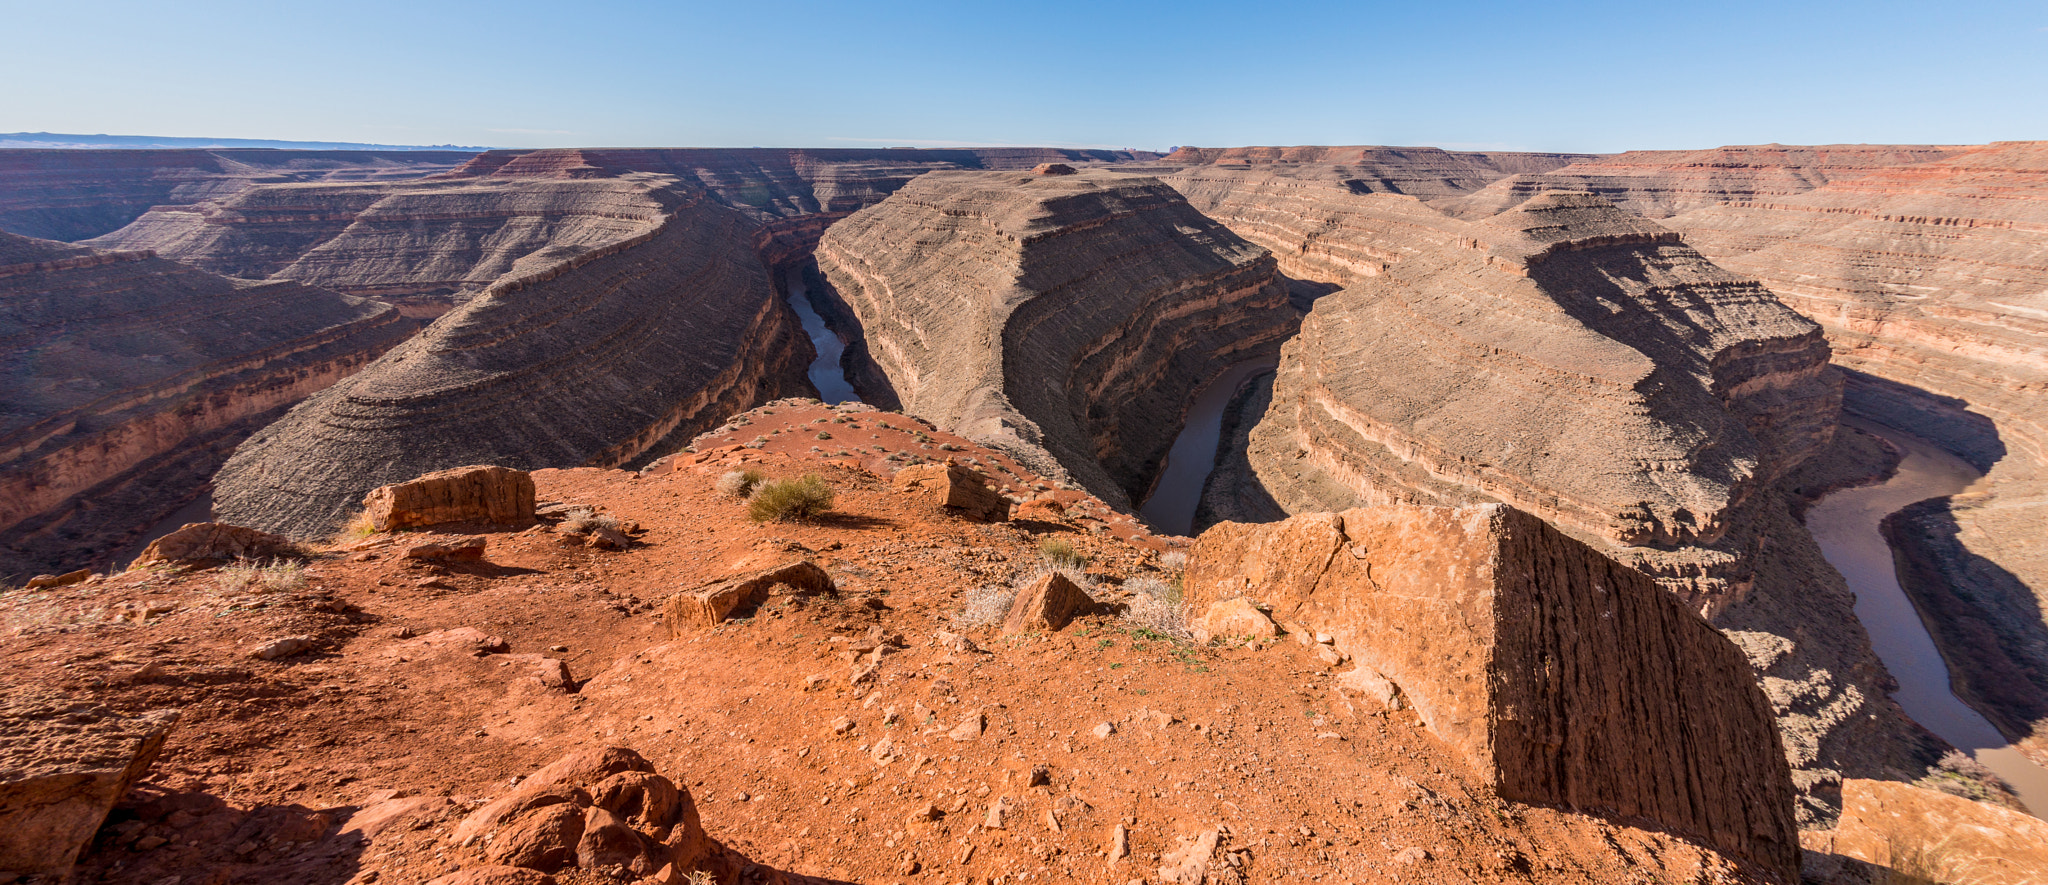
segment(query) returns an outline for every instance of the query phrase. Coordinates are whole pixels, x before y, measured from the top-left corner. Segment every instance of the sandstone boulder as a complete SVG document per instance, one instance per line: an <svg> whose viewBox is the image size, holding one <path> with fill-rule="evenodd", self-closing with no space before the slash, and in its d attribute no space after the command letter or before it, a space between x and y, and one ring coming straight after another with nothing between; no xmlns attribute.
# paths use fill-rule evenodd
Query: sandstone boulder
<svg viewBox="0 0 2048 885"><path fill-rule="evenodd" d="M15 701L0 711L0 875L43 875L62 882L115 803L141 778L156 758L179 715L176 711L160 711L138 716L119 714L97 707L48 699Z"/></svg>
<svg viewBox="0 0 2048 885"><path fill-rule="evenodd" d="M296 557L304 554L301 549L287 538L254 529L219 523L193 523L184 526L150 543L133 563L134 567L154 562L201 564L226 562L241 559L253 560Z"/></svg>
<svg viewBox="0 0 2048 885"><path fill-rule="evenodd" d="M644 878L666 868L690 871L721 850L705 833L688 790L654 771L654 767L634 751L616 747L593 747L575 752L535 772L508 793L480 807L459 823L450 837L457 845L472 849L485 862L550 873L572 866L589 872L618 867Z"/></svg>
<svg viewBox="0 0 2048 885"><path fill-rule="evenodd" d="M1205 643L1216 637L1254 638L1270 638L1279 634L1277 625L1248 599L1239 596L1214 602L1189 627L1196 642Z"/></svg>
<svg viewBox="0 0 2048 885"><path fill-rule="evenodd" d="M1253 595L1270 604L1277 620L1331 636L1337 650L1394 682L1425 723L1505 798L1646 817L1794 879L1799 860L1789 773L1771 710L1741 650L1652 581L1526 513L1499 504L1457 508L1390 506L1302 516L1269 525L1220 524L1201 535L1194 547L1185 586L1192 604Z"/></svg>
<svg viewBox="0 0 2048 885"><path fill-rule="evenodd" d="M30 579L25 586L29 590L49 589L71 585L84 582L92 576L92 571L88 569L80 569L59 575L39 575Z"/></svg>
<svg viewBox="0 0 2048 885"><path fill-rule="evenodd" d="M1009 518L1010 502L989 485L985 478L971 470L956 464L924 464L905 468L896 474L892 484L897 491L918 496L935 506L978 522L999 522Z"/></svg>
<svg viewBox="0 0 2048 885"><path fill-rule="evenodd" d="M365 518L377 532L457 522L476 522L511 525L527 524L534 519L535 487L528 472L495 466L470 466L430 473L412 480L376 488L363 498Z"/></svg>
<svg viewBox="0 0 2048 885"><path fill-rule="evenodd" d="M462 536L409 546L404 550L403 557L408 559L423 560L479 561L485 558L487 539L480 536Z"/></svg>
<svg viewBox="0 0 2048 885"><path fill-rule="evenodd" d="M2031 885L2048 881L2048 822L2027 814L1897 782L1850 779L1843 781L1842 813L1834 831L1819 834L1820 850L1889 869L1900 880L1977 885Z"/></svg>
<svg viewBox="0 0 2048 885"><path fill-rule="evenodd" d="M663 605L663 619L672 637L715 626L732 617L748 613L763 602L780 587L786 592L804 595L837 592L830 575L812 562L799 560L717 582L701 588L672 595Z"/></svg>
<svg viewBox="0 0 2048 885"><path fill-rule="evenodd" d="M1019 591L1004 621L1003 632L1009 634L1037 631L1053 632L1062 629L1076 617L1093 609L1095 602L1086 592L1060 572L1050 570Z"/></svg>

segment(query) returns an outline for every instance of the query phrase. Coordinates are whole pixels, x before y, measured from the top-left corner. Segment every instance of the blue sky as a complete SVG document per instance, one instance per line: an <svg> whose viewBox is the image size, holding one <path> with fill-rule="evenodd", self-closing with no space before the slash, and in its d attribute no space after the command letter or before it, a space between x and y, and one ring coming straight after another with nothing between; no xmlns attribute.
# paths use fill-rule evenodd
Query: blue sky
<svg viewBox="0 0 2048 885"><path fill-rule="evenodd" d="M833 146L1027 144L1160 148L1180 144L1422 144L1461 148L1594 151L1748 143L1945 142L2048 138L2048 2L1853 3L1729 2L1208 3L742 2L291 2L0 0L8 48L0 57L0 130L514 146Z"/></svg>

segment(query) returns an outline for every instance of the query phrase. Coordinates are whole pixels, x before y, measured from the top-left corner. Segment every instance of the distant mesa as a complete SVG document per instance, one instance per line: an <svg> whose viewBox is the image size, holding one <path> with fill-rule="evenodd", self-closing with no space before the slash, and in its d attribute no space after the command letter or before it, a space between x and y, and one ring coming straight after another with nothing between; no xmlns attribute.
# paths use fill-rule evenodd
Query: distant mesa
<svg viewBox="0 0 2048 885"><path fill-rule="evenodd" d="M197 137L64 134L44 132L0 133L0 149L13 148L83 150L193 149L253 149L349 151L436 151L479 152L489 148L448 144L427 146L360 143Z"/></svg>

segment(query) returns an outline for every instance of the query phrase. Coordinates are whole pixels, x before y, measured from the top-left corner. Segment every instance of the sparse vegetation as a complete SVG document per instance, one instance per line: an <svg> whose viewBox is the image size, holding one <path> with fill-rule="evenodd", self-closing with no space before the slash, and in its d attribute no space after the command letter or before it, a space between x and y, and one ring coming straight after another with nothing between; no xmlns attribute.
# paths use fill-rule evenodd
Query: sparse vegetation
<svg viewBox="0 0 2048 885"><path fill-rule="evenodd" d="M815 438L819 440L828 440L833 438L829 431L821 430L816 434Z"/></svg>
<svg viewBox="0 0 2048 885"><path fill-rule="evenodd" d="M1188 627L1189 608L1177 583L1170 583L1149 577L1139 577L1126 582L1124 587L1134 594L1122 619L1134 630L1156 634L1161 638L1185 641L1191 637Z"/></svg>
<svg viewBox="0 0 2048 885"><path fill-rule="evenodd" d="M1039 541L1039 550L1047 563L1058 568L1084 569L1089 564L1089 557L1080 551L1071 543L1063 539L1055 538L1044 538Z"/></svg>
<svg viewBox="0 0 2048 885"><path fill-rule="evenodd" d="M1014 602L1017 592L1016 585L991 584L970 589L966 594L962 611L953 618L953 625L957 630L993 625L1001 622Z"/></svg>
<svg viewBox="0 0 2048 885"><path fill-rule="evenodd" d="M1959 750L1950 749L1914 785L1972 800L1997 802L1998 797L2005 792L2004 783L1996 774L1969 755Z"/></svg>
<svg viewBox="0 0 2048 885"><path fill-rule="evenodd" d="M747 498L759 484L766 480L766 476L758 470L749 468L726 472L715 481L714 487L717 492L728 497Z"/></svg>
<svg viewBox="0 0 2048 885"><path fill-rule="evenodd" d="M622 524L618 518L610 514L598 513L587 507L578 507L570 510L565 516L558 527L560 531L570 534L588 534L599 529L619 530Z"/></svg>
<svg viewBox="0 0 2048 885"><path fill-rule="evenodd" d="M1170 572L1181 572L1185 570L1188 560L1187 555L1180 551L1170 551L1159 556L1158 563L1161 568Z"/></svg>
<svg viewBox="0 0 2048 885"><path fill-rule="evenodd" d="M749 497L749 517L756 522L808 520L831 510L835 497L833 489L818 474L808 474L800 478L773 480L760 484Z"/></svg>
<svg viewBox="0 0 2048 885"><path fill-rule="evenodd" d="M292 592L304 589L307 583L304 562L288 560L253 561L239 560L216 569L215 578L218 589L224 593L263 592Z"/></svg>

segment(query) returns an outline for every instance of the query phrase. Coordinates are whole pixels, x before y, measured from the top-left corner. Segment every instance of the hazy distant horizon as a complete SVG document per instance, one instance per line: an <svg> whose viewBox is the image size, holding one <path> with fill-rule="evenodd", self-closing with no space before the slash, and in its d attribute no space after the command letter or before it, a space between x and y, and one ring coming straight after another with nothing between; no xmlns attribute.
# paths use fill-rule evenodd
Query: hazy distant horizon
<svg viewBox="0 0 2048 885"><path fill-rule="evenodd" d="M1429 145L1448 149L1599 153L1744 144L1969 144L2048 137L2048 6L1999 0L1943 8L1900 2L1649 4L1603 0L1542 4L1481 0L1468 4L1293 2L1252 8L1211 3L1042 3L1025 10L911 0L753 4L600 0L572 8L532 1L411 3L367 0L346 8L209 0L170 5L129 0L3 1L14 38L0 61L0 129L62 133L154 132L155 137L394 145L804 147L1032 146L1160 150L1171 145Z"/></svg>

